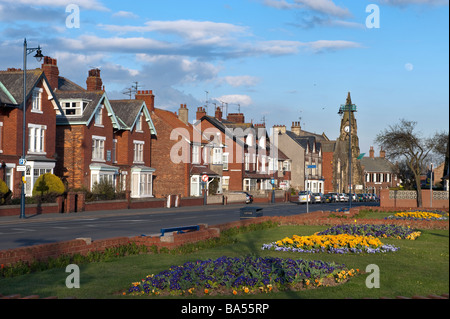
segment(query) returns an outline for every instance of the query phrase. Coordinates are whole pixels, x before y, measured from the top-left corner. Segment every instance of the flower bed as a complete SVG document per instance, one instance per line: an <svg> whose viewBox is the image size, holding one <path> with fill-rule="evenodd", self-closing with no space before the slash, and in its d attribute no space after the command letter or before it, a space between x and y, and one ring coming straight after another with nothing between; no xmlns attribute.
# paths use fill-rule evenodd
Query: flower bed
<svg viewBox="0 0 450 319"><path fill-rule="evenodd" d="M447 216L446 216L442 213L423 211L413 211L409 212L401 212L387 217L384 219L405 220L448 220L448 213L446 214Z"/></svg>
<svg viewBox="0 0 450 319"><path fill-rule="evenodd" d="M271 250L288 252L311 253L318 253L322 252L343 254L346 253L383 253L393 251L397 251L399 248L392 245L386 245L381 242L380 239L372 236L358 236L346 234L341 234L337 235L321 235L301 236L295 235L291 238L288 237L270 244L264 244L262 247L263 250Z"/></svg>
<svg viewBox="0 0 450 319"><path fill-rule="evenodd" d="M421 232L410 228L396 225L383 224L379 225L367 224L356 224L352 225L348 224L338 225L327 229L321 232L316 233L316 235L332 235L347 234L361 236L371 236L379 238L388 238L405 239L414 240L420 236Z"/></svg>
<svg viewBox="0 0 450 319"><path fill-rule="evenodd" d="M279 258L247 256L243 258L237 258L222 257L215 260L188 262L180 266L175 266L156 275L150 275L138 282L133 283L125 294L136 295L214 295L265 293L287 289L300 289L331 285L344 282L350 277L355 276L359 270L348 269L343 265L331 262L296 260Z"/></svg>

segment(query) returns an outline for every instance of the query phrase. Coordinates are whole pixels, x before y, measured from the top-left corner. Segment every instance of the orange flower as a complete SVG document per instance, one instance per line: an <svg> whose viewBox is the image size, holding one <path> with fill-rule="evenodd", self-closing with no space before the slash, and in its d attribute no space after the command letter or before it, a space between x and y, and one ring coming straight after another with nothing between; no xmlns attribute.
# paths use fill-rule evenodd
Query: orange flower
<svg viewBox="0 0 450 319"><path fill-rule="evenodd" d="M237 291L235 290L233 290L233 295L237 295Z"/></svg>
<svg viewBox="0 0 450 319"><path fill-rule="evenodd" d="M207 294L209 293L209 290L208 289L204 289L204 293Z"/></svg>

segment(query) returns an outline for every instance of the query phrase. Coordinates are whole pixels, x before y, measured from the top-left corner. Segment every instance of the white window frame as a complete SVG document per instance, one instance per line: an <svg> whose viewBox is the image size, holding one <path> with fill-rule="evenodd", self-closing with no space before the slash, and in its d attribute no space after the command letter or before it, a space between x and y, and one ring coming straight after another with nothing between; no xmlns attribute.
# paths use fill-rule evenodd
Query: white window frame
<svg viewBox="0 0 450 319"><path fill-rule="evenodd" d="M97 126L103 127L103 111L104 105L101 105L96 111L94 117L94 125Z"/></svg>
<svg viewBox="0 0 450 319"><path fill-rule="evenodd" d="M198 145L193 145L192 150L192 164L200 164L200 159L201 147Z"/></svg>
<svg viewBox="0 0 450 319"><path fill-rule="evenodd" d="M133 143L133 163L144 163L144 148L145 142L143 141L134 140Z"/></svg>
<svg viewBox="0 0 450 319"><path fill-rule="evenodd" d="M218 165L222 165L223 161L223 151L221 147L214 147L213 150L213 163L211 164Z"/></svg>
<svg viewBox="0 0 450 319"><path fill-rule="evenodd" d="M139 116L139 117L136 122L136 126L135 131L141 133L143 133L143 122L144 114L141 112Z"/></svg>
<svg viewBox="0 0 450 319"><path fill-rule="evenodd" d="M43 89L41 88L34 88L32 92L32 101L31 112L36 113L43 113L42 110L42 97Z"/></svg>
<svg viewBox="0 0 450 319"><path fill-rule="evenodd" d="M2 144L3 138L3 122L0 122L0 154L3 153L3 142Z"/></svg>
<svg viewBox="0 0 450 319"><path fill-rule="evenodd" d="M223 161L222 159L223 166L223 170L228 171L229 167L229 153L223 153Z"/></svg>
<svg viewBox="0 0 450 319"><path fill-rule="evenodd" d="M93 135L95 136L92 136L92 161L98 161L105 162L105 145L106 137L98 136Z"/></svg>
<svg viewBox="0 0 450 319"><path fill-rule="evenodd" d="M46 144L45 141L47 126L46 125L34 124L28 124L28 153L33 154L46 154L45 149Z"/></svg>

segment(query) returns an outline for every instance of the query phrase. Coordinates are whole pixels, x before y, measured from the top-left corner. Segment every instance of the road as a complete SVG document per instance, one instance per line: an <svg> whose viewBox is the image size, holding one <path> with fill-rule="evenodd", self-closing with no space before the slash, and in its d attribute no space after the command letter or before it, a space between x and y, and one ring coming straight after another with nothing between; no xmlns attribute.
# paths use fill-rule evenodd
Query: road
<svg viewBox="0 0 450 319"><path fill-rule="evenodd" d="M94 240L117 237L129 237L143 235L159 235L161 228L202 224L214 225L240 220L240 209L246 205L213 206L186 207L174 208L106 211L65 214L47 214L35 216L28 216L24 220L17 217L0 217L0 250L71 240L76 238L87 237ZM286 216L306 213L307 206L290 203L272 204L252 205L262 207L264 216ZM309 212L320 210L331 211L344 207L348 207L348 203L329 203L309 205ZM379 205L376 203L352 203L352 206L369 205Z"/></svg>

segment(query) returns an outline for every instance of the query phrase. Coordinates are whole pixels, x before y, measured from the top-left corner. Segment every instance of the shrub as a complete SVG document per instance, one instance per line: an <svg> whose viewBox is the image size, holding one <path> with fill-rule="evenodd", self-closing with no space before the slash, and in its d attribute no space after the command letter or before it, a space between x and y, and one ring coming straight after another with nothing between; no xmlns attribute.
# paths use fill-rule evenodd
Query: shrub
<svg viewBox="0 0 450 319"><path fill-rule="evenodd" d="M4 204L6 201L8 197L11 193L11 192L8 187L4 181L0 179L0 204Z"/></svg>
<svg viewBox="0 0 450 319"><path fill-rule="evenodd" d="M39 176L33 188L33 192L32 193L34 197L38 195L42 196L50 194L55 194L60 195L64 193L65 189L64 185L60 178L53 174L49 173L46 173L40 176Z"/></svg>

